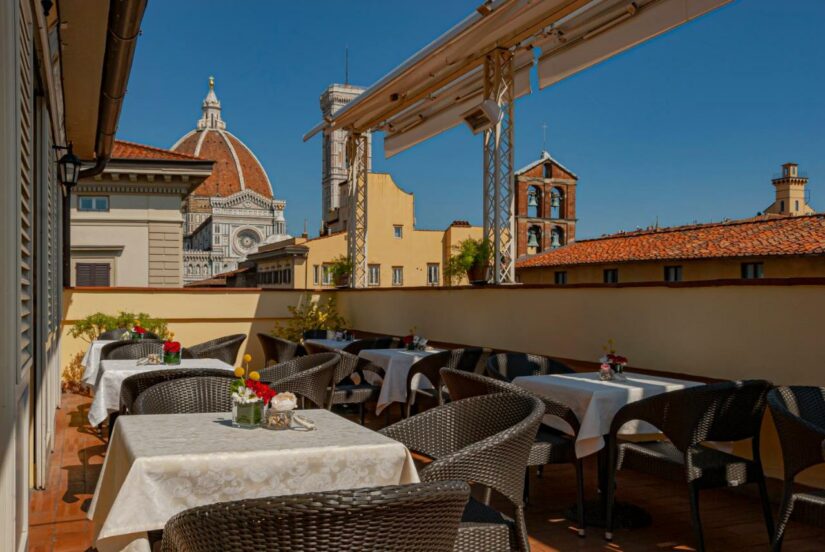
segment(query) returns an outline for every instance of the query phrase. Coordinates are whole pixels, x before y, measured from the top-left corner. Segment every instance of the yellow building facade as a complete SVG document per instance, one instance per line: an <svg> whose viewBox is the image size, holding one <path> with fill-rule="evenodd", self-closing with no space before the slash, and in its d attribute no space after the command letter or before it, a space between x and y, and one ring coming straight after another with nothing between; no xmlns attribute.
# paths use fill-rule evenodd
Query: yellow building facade
<svg viewBox="0 0 825 552"><path fill-rule="evenodd" d="M469 238L478 239L482 238L482 229L461 221L454 222L445 230L430 230L416 228L414 195L401 189L389 174L369 173L367 187L367 271L369 287L419 287L449 285L444 276L444 268L458 243ZM299 237L261 246L257 253L251 254L240 272L227 278L227 285L240 287L255 286L266 288L292 289L301 288L310 289L335 287L331 269L336 260L347 255L347 231L339 231L315 238ZM467 283L465 278L452 284ZM347 212L346 205L342 205L341 213Z"/></svg>

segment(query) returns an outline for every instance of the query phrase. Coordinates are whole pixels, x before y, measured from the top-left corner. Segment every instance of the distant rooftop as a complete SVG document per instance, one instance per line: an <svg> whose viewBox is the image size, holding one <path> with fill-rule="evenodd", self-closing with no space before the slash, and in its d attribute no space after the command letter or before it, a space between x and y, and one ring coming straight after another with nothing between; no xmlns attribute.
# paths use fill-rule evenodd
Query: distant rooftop
<svg viewBox="0 0 825 552"><path fill-rule="evenodd" d="M523 258L517 262L517 268L525 268L630 262L635 261L678 260L713 258L790 255L825 255L825 213L805 216L761 216L742 220L623 232L588 240L583 240L529 257Z"/></svg>

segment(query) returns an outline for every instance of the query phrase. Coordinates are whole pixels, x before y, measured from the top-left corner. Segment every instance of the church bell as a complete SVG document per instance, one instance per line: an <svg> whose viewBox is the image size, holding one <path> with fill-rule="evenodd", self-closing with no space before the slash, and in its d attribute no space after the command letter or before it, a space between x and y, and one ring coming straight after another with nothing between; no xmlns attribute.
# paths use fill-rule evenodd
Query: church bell
<svg viewBox="0 0 825 552"><path fill-rule="evenodd" d="M532 232L530 233L529 233L527 245L529 247L539 247L538 238L536 234L537 233Z"/></svg>

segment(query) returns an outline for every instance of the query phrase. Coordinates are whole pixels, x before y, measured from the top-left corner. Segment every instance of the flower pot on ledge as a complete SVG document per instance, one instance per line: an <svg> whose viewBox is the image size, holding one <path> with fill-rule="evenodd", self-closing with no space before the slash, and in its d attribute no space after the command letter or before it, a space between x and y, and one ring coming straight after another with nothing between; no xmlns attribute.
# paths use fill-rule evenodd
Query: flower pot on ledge
<svg viewBox="0 0 825 552"><path fill-rule="evenodd" d="M486 275L487 269L486 265L476 265L467 270L467 274L468 280L471 285L485 285L487 282Z"/></svg>

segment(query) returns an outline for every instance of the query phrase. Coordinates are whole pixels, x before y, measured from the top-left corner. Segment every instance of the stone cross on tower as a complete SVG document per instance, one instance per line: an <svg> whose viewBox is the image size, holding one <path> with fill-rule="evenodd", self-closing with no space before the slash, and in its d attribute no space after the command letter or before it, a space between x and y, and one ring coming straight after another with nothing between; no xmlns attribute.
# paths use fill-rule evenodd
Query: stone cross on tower
<svg viewBox="0 0 825 552"><path fill-rule="evenodd" d="M201 119L197 122L197 130L209 129L225 129L227 124L221 120L221 105L214 91L214 84L215 80L213 76L209 76L209 90L202 104L202 110L203 114Z"/></svg>

